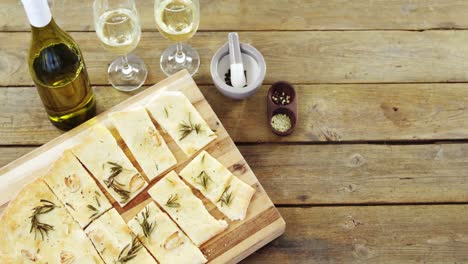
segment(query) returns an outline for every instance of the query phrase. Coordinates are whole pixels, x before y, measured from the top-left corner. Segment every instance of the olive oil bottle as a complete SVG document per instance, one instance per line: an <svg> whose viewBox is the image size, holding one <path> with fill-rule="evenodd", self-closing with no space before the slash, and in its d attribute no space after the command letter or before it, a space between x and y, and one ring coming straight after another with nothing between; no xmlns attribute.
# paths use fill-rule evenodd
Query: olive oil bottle
<svg viewBox="0 0 468 264"><path fill-rule="evenodd" d="M82 123L95 115L96 109L96 105L93 91L90 84L83 57L78 45L72 38L57 25L51 15L47 0L22 0L27 15L31 25L32 39L29 52L28 63L31 75L50 120L55 126L63 130L68 130Z"/></svg>

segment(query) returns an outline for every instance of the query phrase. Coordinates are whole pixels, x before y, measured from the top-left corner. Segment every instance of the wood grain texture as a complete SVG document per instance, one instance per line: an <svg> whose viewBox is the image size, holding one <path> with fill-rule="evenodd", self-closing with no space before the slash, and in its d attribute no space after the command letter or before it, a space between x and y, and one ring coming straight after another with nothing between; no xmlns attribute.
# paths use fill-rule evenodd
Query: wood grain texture
<svg viewBox="0 0 468 264"><path fill-rule="evenodd" d="M268 194L273 194L271 198L275 204L286 205L337 204L438 203L468 202L468 183L467 179L468 171L468 144L393 145L279 145L268 144L264 145L250 145L238 146L241 152ZM0 147L2 166L31 150L31 147Z"/></svg>
<svg viewBox="0 0 468 264"><path fill-rule="evenodd" d="M0 167L2 167L26 154L35 149L37 148L32 146L29 147L19 146L17 147L1 147L0 150Z"/></svg>
<svg viewBox="0 0 468 264"><path fill-rule="evenodd" d="M79 143L88 129L97 123L105 125L109 128L122 148L134 165L138 168L137 163L107 118L109 112L130 109L136 106L144 106L161 90L180 91L187 97L210 127L216 131L217 138L203 149L209 153L225 166L232 169L232 173L256 191L250 202L246 217L241 221L229 221L229 227L224 231L203 244L201 249L206 257L213 263L233 263L244 258L263 245L269 242L284 232L285 222L262 187L219 120L188 73L184 71L176 74L156 85L147 89L142 93L138 94L72 130L14 162L0 169L0 205L7 203L23 187L25 182L29 182L42 175L46 170L63 151ZM146 191L158 181L153 179L145 190L133 199L123 208L102 188L107 197L126 221L134 217L151 199ZM187 157L171 138L166 135L165 140L178 162L174 169L177 173L189 163L192 157ZM212 215L218 219L226 218L217 208L199 193L195 192L203 202Z"/></svg>
<svg viewBox="0 0 468 264"><path fill-rule="evenodd" d="M211 85L201 86L201 90L225 126L228 132L236 142L293 142L403 140L468 139L468 91L465 84L354 84L352 85L296 85L299 101L299 123L294 133L287 137L276 136L268 129L266 117L266 96L269 86L264 86L255 96L243 101L236 101L224 97ZM36 91L31 87L12 87L8 88L0 88L0 100L3 104L0 116L0 145L23 144L43 144L62 133L48 121ZM99 113L119 103L136 93L128 94L119 92L109 87L95 87Z"/></svg>
<svg viewBox="0 0 468 264"><path fill-rule="evenodd" d="M300 31L302 32L240 32L240 38L244 42L253 44L265 57L267 68L265 83L272 83L279 80L285 80L295 83L307 84L312 83L380 83L403 82L468 82L468 45L468 31L428 31L420 32L386 31L335 32L328 31L314 32ZM17 85L32 85L26 61L31 33L21 32L19 33L0 33L0 39L9 39L0 43L0 86ZM94 85L107 84L107 66L116 56L104 50L94 32L71 33L83 51L91 81ZM200 32L190 40L190 44L197 48L201 57L201 65L199 71L194 77L198 85L212 83L209 67L211 59L217 49L227 41L227 32ZM159 55L172 42L166 41L158 32L144 32L135 53L143 58L149 69L147 84L152 84L164 78L159 66Z"/></svg>
<svg viewBox="0 0 468 264"><path fill-rule="evenodd" d="M463 0L447 0L443 1L433 0L372 0L355 0L351 1L335 0L322 1L318 0L271 0L253 1L237 0L233 1L201 0L201 30L345 30L380 29L399 29L468 28L468 23L465 18L468 8L468 4ZM94 29L93 20L92 1L82 0L54 0L53 14L59 24L66 30L79 31L85 31ZM22 31L29 30L29 26L21 4L18 0L2 0L0 4L0 23L2 31ZM156 30L153 14L153 1L145 0L138 0L137 5L141 18L143 30L148 31Z"/></svg>
<svg viewBox="0 0 468 264"><path fill-rule="evenodd" d="M257 146L243 146L239 148L269 194L275 194L272 198L275 204L348 204L359 203L363 204L382 203L421 203L468 202L468 159L468 144L399 145L267 145Z"/></svg>
<svg viewBox="0 0 468 264"><path fill-rule="evenodd" d="M290 208L280 208L280 212L288 223L287 229L285 234L264 248L258 251L242 263L362 263L468 263L468 228L466 224L468 220L468 205L441 205L439 206L394 206L344 207Z"/></svg>
<svg viewBox="0 0 468 264"><path fill-rule="evenodd" d="M449 84L445 82L468 82L468 31L455 31L446 29L468 29L468 2L464 0L287 0L235 1L201 0L201 29L190 42L200 53L202 59L199 73L194 76L202 91L235 142L248 142L238 147L275 204L288 206L278 209L288 223L286 234L255 253L243 263L468 263L468 205L339 206L335 204L468 203L467 181L468 143L421 145L421 140L468 139L468 92L466 84ZM60 135L47 119L39 99L32 85L26 62L30 38L27 20L19 0L1 0L0 5L0 32L0 62L0 142L0 167ZM300 97L300 123L294 134L284 138L276 137L266 128L264 99L268 86L247 101L233 101L223 97L214 89L209 72L209 63L216 49L223 44L229 31L240 31L241 40L252 44L262 52L267 62L266 85L282 79L295 83ZM94 31L91 0L54 0L53 14L58 23L71 33L82 47L93 85L107 85L106 73L107 65L115 56L102 49ZM165 78L159 67L159 55L170 43L157 32L153 16L153 0L137 0L144 33L135 53L144 59L150 69L147 86ZM99 112L105 111L136 93L126 94L102 86L96 88ZM413 145L335 144L306 144L310 142L376 141L400 140ZM243 236L253 230L236 229L228 235L236 245L233 250L253 242L248 239L238 243L237 233ZM255 234L267 237L265 233L279 230L274 222ZM251 221L269 221L272 214L268 211ZM224 244L218 243L212 253L218 255ZM236 261L242 259L229 255L223 255L227 260ZM231 166L239 174L242 166ZM124 216L137 211L137 206ZM255 144L268 141L274 144Z"/></svg>

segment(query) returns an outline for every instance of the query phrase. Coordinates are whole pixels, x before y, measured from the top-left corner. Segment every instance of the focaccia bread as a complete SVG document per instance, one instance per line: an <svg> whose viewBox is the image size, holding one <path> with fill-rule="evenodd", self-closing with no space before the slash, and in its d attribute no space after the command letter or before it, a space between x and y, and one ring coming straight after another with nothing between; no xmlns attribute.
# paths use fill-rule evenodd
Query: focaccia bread
<svg viewBox="0 0 468 264"><path fill-rule="evenodd" d="M110 203L92 178L72 153L67 149L62 155L51 167L44 177L44 180L72 216L80 225L83 228L93 220L112 207Z"/></svg>
<svg viewBox="0 0 468 264"><path fill-rule="evenodd" d="M139 108L131 111L115 112L109 115L111 121L130 150L145 174L151 180L155 178L172 167L178 162L168 147L166 143L153 124L149 116L144 108Z"/></svg>
<svg viewBox="0 0 468 264"><path fill-rule="evenodd" d="M103 263L101 259L83 230L79 226L42 179L39 179L34 182L24 187L15 199L11 201L0 221L0 257L1 263Z"/></svg>
<svg viewBox="0 0 468 264"><path fill-rule="evenodd" d="M173 139L183 151L186 155L190 156L200 150L216 138L216 134L212 131L208 125L188 99L183 93L174 91L165 91L156 96L154 100L149 103L146 107L157 122Z"/></svg>
<svg viewBox="0 0 468 264"><path fill-rule="evenodd" d="M154 202L151 202L127 224L133 232L138 236L146 248L155 256L159 263L164 264L182 263L189 264L198 264L207 263L206 259L199 249L192 242L177 226L169 217L169 216L159 209Z"/></svg>
<svg viewBox="0 0 468 264"><path fill-rule="evenodd" d="M111 209L90 224L85 230L92 242L104 261L108 263L144 264L149 263L157 263L154 259L143 246L137 237L133 234L124 221L115 209Z"/></svg>
<svg viewBox="0 0 468 264"><path fill-rule="evenodd" d="M199 246L211 238L220 233L228 227L227 221L221 220L216 220L207 210L202 201L193 194L191 190L179 177L173 170L165 176L148 191L150 195L171 217L182 229L197 246Z"/></svg>
<svg viewBox="0 0 468 264"><path fill-rule="evenodd" d="M148 184L145 179L141 176L121 149L108 129L100 124L96 124L90 130L81 143L72 149L73 152L84 165L120 205L124 206L143 190Z"/></svg>
<svg viewBox="0 0 468 264"><path fill-rule="evenodd" d="M224 214L231 220L241 220L245 219L250 202L256 190L249 185L245 183L237 177L233 176L230 182L226 187L223 192L220 198L214 202L219 210Z"/></svg>
<svg viewBox="0 0 468 264"><path fill-rule="evenodd" d="M203 151L188 164L180 173L181 177L197 189L208 199L215 204L220 211L232 220L244 220L251 199L256 190L236 177L224 166L207 152Z"/></svg>
<svg viewBox="0 0 468 264"><path fill-rule="evenodd" d="M180 176L203 194L208 199L214 203L220 198L225 188L227 187L233 176L232 173L214 158L206 151L203 151L198 155L180 172Z"/></svg>

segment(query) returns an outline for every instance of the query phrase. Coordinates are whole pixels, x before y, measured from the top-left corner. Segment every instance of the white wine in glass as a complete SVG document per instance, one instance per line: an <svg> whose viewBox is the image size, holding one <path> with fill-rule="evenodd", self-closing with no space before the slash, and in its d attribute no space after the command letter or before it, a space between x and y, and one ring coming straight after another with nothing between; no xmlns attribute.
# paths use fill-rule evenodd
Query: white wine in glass
<svg viewBox="0 0 468 264"><path fill-rule="evenodd" d="M199 26L200 14L199 0L155 0L155 19L161 34L166 38L177 43L168 47L161 55L160 64L161 68L166 75L171 75L185 68L192 75L197 72L200 63L200 59L196 50L183 42L191 38L196 32Z"/></svg>
<svg viewBox="0 0 468 264"><path fill-rule="evenodd" d="M117 89L123 91L131 91L139 88L145 82L147 75L147 68L143 61L138 57L134 55L127 55L136 48L140 40L141 34L141 29L139 19L134 0L94 0L94 15L96 31L97 35L105 49L117 55L121 56L112 62L109 66L108 71L110 83Z"/></svg>

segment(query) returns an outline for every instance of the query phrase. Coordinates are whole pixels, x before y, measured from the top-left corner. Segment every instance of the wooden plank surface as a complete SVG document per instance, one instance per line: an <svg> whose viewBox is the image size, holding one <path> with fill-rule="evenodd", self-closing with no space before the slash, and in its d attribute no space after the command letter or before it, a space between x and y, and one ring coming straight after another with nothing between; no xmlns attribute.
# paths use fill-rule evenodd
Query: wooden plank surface
<svg viewBox="0 0 468 264"><path fill-rule="evenodd" d="M468 263L468 200L467 184L468 130L468 70L468 31L447 29L468 29L468 2L464 0L305 0L218 1L214 0L201 0L201 29L190 42L199 50L202 60L200 72L194 76L202 91L235 142L245 142L239 148L276 205L288 224L286 234L250 257L244 263ZM0 4L0 40L0 56L0 133L0 167L61 134L46 119L42 106L34 89L27 69L26 58L29 45L29 26L19 0L2 0ZM223 44L229 31L240 31L241 40L251 43L264 54L267 64L265 86L252 98L242 101L233 101L223 97L214 89L208 69L211 58L218 47ZM102 48L93 30L92 1L54 0L53 14L63 29L71 31L83 50L92 82L97 86L98 108L101 113L132 95L120 93L107 86L106 67L114 57ZM276 137L266 127L264 98L268 85L279 80L286 80L295 84L300 97L300 123L294 134L285 138ZM159 68L159 55L170 43L157 32L153 16L153 1L137 0L144 33L136 53L144 59L150 70L147 86L165 78ZM396 145L360 144L371 141L398 141ZM348 206L352 204L392 204L396 206ZM452 144L431 144L438 140L458 140ZM449 205L433 204L458 203Z"/></svg>
<svg viewBox="0 0 468 264"><path fill-rule="evenodd" d="M274 203L278 205L345 204L373 204L402 203L406 204L427 203L455 203L468 202L468 182L466 176L468 172L468 144L391 145L368 145L364 144L350 145L267 145L241 145L239 149L265 189L271 196ZM34 147L1 147L0 167L30 151Z"/></svg>
<svg viewBox="0 0 468 264"><path fill-rule="evenodd" d="M468 4L463 0L376 0L372 1L364 0L345 1L341 0L271 0L253 1L237 0L233 1L201 0L201 30L336 30L399 29L468 28L466 17L468 10ZM93 20L92 1L86 0L54 0L53 11L54 17L65 30L80 31L94 30ZM29 25L19 0L2 0L0 4L0 31L22 31L29 30ZM137 0L137 6L141 17L143 30L148 31L156 30L153 14L153 1L145 1Z"/></svg>
<svg viewBox="0 0 468 264"><path fill-rule="evenodd" d="M467 88L465 84L357 84L355 85L296 85L299 103L299 115L300 121L294 133L287 137L279 137L273 134L266 125L266 96L269 86L264 86L255 96L243 101L234 101L223 96L212 86L201 86L202 91L227 129L232 138L237 142L308 142L331 141L366 141L468 139L468 111ZM47 119L38 95L34 87L12 87L8 88L0 88L0 101L4 102L0 114L0 145L23 144L43 144L61 134ZM110 87L96 87L98 111L102 112L119 103L135 93L128 94L119 92Z"/></svg>
<svg viewBox="0 0 468 264"><path fill-rule="evenodd" d="M243 263L374 263L468 263L468 205L434 205L432 206L393 206L333 207L291 208L280 208L281 213L288 224L286 233L266 247L258 251Z"/></svg>
<svg viewBox="0 0 468 264"><path fill-rule="evenodd" d="M468 144L395 145L268 145L257 146L243 146L239 148L267 191L275 194L272 198L275 204L351 204L356 203L365 204L388 203L425 203L468 202L468 183L466 175L468 175Z"/></svg>
<svg viewBox="0 0 468 264"><path fill-rule="evenodd" d="M0 167L2 167L28 153L33 150L37 148L37 147L30 146L30 147L19 146L17 147L1 147L0 150L1 155L0 156Z"/></svg>
<svg viewBox="0 0 468 264"><path fill-rule="evenodd" d="M426 31L422 32L384 31L335 32L327 31L314 32L310 31L292 32L240 32L240 38L244 42L253 44L265 57L267 67L266 84L281 80L304 84L315 83L380 83L403 82L468 82L468 45L468 31ZM17 85L32 85L27 66L27 55L31 33L25 32L18 33L0 33L0 39L9 39L0 43L0 86ZM104 50L94 32L71 33L83 51L92 83L96 85L107 84L107 66L116 56ZM209 68L210 61L215 52L227 39L227 32L200 32L189 42L200 52L201 60L200 70L194 77L198 84L212 83ZM135 53L143 58L149 69L147 84L152 84L164 78L159 66L159 54L171 43L156 32L145 32Z"/></svg>

